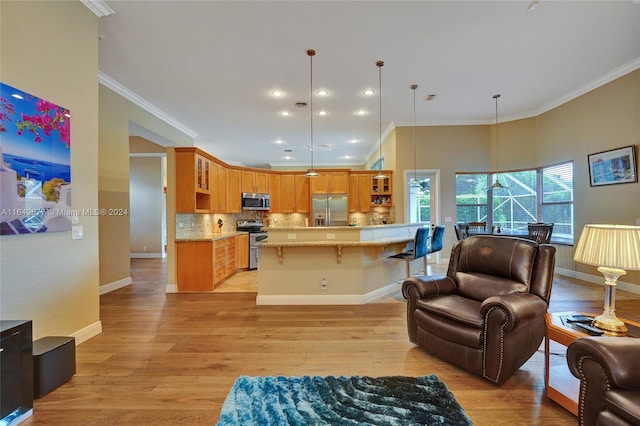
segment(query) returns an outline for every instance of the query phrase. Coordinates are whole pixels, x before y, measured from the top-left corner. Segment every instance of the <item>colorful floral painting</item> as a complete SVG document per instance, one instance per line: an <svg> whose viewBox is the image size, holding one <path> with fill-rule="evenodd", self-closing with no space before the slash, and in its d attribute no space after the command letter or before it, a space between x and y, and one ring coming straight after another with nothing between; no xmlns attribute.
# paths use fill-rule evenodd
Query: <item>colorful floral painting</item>
<svg viewBox="0 0 640 426"><path fill-rule="evenodd" d="M71 229L71 202L70 131L71 114L68 109L0 82L0 235L25 234L40 232L66 231Z"/></svg>

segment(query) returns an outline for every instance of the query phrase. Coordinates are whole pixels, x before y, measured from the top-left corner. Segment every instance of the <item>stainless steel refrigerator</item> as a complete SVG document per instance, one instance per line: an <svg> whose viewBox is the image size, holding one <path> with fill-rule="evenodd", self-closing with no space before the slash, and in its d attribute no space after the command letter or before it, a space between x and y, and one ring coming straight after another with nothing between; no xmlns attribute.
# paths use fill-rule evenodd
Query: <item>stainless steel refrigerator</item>
<svg viewBox="0 0 640 426"><path fill-rule="evenodd" d="M312 226L348 226L348 209L347 194L313 194L312 199Z"/></svg>

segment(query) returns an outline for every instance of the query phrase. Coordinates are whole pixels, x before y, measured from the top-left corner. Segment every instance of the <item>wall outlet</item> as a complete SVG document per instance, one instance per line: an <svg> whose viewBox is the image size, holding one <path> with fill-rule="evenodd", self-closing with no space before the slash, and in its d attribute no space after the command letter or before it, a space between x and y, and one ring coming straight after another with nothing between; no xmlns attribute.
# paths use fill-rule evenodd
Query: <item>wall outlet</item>
<svg viewBox="0 0 640 426"><path fill-rule="evenodd" d="M321 290L328 290L328 283L326 279L327 278L322 278L321 281L320 286Z"/></svg>
<svg viewBox="0 0 640 426"><path fill-rule="evenodd" d="M335 234L331 233L327 233L329 234L326 234L326 238L329 239L335 239Z"/></svg>
<svg viewBox="0 0 640 426"><path fill-rule="evenodd" d="M83 227L81 226L72 226L72 239L83 239Z"/></svg>
<svg viewBox="0 0 640 426"><path fill-rule="evenodd" d="M147 246L144 246L143 249L144 252L147 252Z"/></svg>
<svg viewBox="0 0 640 426"><path fill-rule="evenodd" d="M288 236L287 236L289 240L295 240L297 238L297 234L288 234Z"/></svg>

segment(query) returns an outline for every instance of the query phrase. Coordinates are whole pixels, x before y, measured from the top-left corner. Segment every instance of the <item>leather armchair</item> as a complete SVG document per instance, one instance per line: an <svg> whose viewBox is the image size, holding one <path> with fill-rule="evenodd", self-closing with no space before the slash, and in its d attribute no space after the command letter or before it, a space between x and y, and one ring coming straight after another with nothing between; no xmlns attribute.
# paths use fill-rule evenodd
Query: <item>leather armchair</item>
<svg viewBox="0 0 640 426"><path fill-rule="evenodd" d="M550 245L539 245L532 241L514 237L482 235L470 237L456 243L453 247L446 276L418 276L404 280L402 290L407 301L407 323L409 340L427 352L437 356L461 368L497 384L502 384L534 354L540 345L546 331L544 318L548 305L553 279L555 260L555 248Z"/></svg>
<svg viewBox="0 0 640 426"><path fill-rule="evenodd" d="M602 425L640 425L640 368L638 368L638 358L640 358L640 339L633 338L600 336L579 338L572 342L567 349L567 362L572 374L580 380L580 388L578 406L579 424L583 426Z"/></svg>

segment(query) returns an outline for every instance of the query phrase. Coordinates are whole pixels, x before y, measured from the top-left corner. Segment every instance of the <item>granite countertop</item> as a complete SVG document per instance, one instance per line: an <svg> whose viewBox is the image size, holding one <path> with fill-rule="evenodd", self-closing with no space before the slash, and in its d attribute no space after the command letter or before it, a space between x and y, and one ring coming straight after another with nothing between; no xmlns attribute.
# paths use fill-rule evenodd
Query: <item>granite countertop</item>
<svg viewBox="0 0 640 426"><path fill-rule="evenodd" d="M408 237L386 238L382 238L374 240L364 241L340 241L334 240L312 241L301 241L269 242L268 239L259 243L264 247L338 247L336 246L345 247L385 246L390 244L403 243L414 240L414 237Z"/></svg>
<svg viewBox="0 0 640 426"><path fill-rule="evenodd" d="M399 223L395 224L377 225L355 226L320 226L316 227L312 226L306 227L302 226L292 227L267 227L261 228L265 231L285 231L308 230L356 230L369 229L392 228L400 228L412 226L419 226L425 224L415 223Z"/></svg>
<svg viewBox="0 0 640 426"><path fill-rule="evenodd" d="M177 238L174 240L177 242L186 242L209 241L214 241L237 236L238 235L248 234L247 232L237 231L233 231L231 232L215 233L211 233L203 235L196 235L187 237Z"/></svg>

